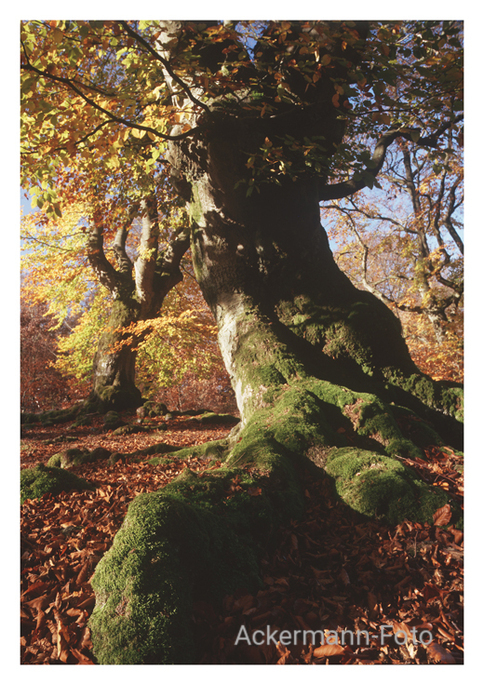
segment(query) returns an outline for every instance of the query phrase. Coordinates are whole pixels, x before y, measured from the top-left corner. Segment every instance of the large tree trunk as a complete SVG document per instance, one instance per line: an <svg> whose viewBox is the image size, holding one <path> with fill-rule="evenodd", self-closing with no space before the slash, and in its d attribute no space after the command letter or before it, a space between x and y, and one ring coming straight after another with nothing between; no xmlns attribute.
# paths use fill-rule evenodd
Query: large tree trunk
<svg viewBox="0 0 484 685"><path fill-rule="evenodd" d="M114 301L106 328L99 341L93 363L93 387L89 402L94 404L103 412L109 409L118 410L136 408L142 404L141 392L136 386L136 346L126 341L127 335L121 329L139 320L139 309L134 302L125 297Z"/></svg>
<svg viewBox="0 0 484 685"><path fill-rule="evenodd" d="M456 418L461 410L458 389L446 384L438 384L419 372L412 360L402 336L399 321L386 306L370 293L356 289L335 264L320 218L318 185L313 179L284 182L280 185L263 184L248 198L245 188L235 188L242 160L238 150L247 150L248 144L243 126L222 118L212 136L204 140L204 154L197 155L193 146L178 145L172 152L172 164L192 185L190 212L195 224L191 243L197 278L218 324L220 347L235 390L244 426L256 410L272 404L274 396L293 383L308 379L323 380L359 393L373 393L386 403L394 403L419 413L428 420L454 444L460 443L460 430Z"/></svg>

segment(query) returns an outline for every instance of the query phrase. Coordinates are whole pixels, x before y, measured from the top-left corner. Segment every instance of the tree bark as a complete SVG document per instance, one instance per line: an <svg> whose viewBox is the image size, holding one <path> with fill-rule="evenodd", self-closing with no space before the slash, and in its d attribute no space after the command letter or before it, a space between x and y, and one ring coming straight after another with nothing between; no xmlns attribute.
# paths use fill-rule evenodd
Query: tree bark
<svg viewBox="0 0 484 685"><path fill-rule="evenodd" d="M202 148L188 143L171 144L171 162L177 177L183 177L191 186L190 213L193 219L192 250L197 279L218 324L220 345L225 363L232 380L244 426L255 411L267 404L268 390L276 391L301 378L327 380L360 392L371 392L388 402L395 402L421 414L438 425L448 437L458 441L459 427L450 415L459 413L458 389L436 383L419 372L411 358L403 338L398 320L386 306L370 293L357 290L335 264L324 229L320 223L319 203L320 187L313 178L282 181L281 185L263 184L248 198L245 188L236 187L242 165L240 150L254 149L268 130L247 132L245 124L222 117L205 136Z"/></svg>

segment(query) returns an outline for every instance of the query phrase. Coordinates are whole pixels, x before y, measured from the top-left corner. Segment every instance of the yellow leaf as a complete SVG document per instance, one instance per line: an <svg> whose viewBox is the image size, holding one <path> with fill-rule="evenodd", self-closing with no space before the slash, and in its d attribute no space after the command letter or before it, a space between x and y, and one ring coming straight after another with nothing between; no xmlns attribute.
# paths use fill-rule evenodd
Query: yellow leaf
<svg viewBox="0 0 484 685"><path fill-rule="evenodd" d="M62 31L60 29L56 28L53 32L53 39L56 44L58 44L62 41L64 36Z"/></svg>

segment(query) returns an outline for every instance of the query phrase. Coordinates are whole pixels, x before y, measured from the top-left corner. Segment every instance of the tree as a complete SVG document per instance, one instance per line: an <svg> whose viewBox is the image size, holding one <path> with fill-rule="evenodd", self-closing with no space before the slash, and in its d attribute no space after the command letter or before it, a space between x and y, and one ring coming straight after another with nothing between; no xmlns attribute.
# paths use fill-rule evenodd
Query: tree
<svg viewBox="0 0 484 685"><path fill-rule="evenodd" d="M91 266L101 282L110 292L113 297L113 303L108 324L99 342L94 362L92 403L103 411L110 409L125 409L142 405L142 397L135 381L136 346L142 341L143 333L137 336L133 344L123 344L127 336L125 329L132 323L154 318L158 315L166 295L183 277L179 267L180 260L188 248L188 232L182 229L174 238L163 255L158 253L159 232L157 199L153 193L140 202L139 210L142 217L142 228L138 256L134 265L129 258L125 249L128 227L131 223L132 217L117 231L114 249L117 265L117 269L107 260L103 248L103 219L95 212L88 242L88 256Z"/></svg>
<svg viewBox="0 0 484 685"><path fill-rule="evenodd" d="M435 382L417 369L402 338L400 324L388 307L371 293L358 290L337 267L320 221L320 202L351 196L377 182L388 148L399 139L437 150L448 131L462 124L461 25L453 22L269 22L265 23L123 22L28 24L24 27L23 64L26 120L30 122L25 182L36 183L42 174L52 179L70 155L85 155L90 140L118 145L134 131L148 158L161 140L173 185L187 205L191 221L191 247L196 278L217 323L220 348L236 394L242 422L226 443L202 448L223 456L224 466L199 478L188 474L159 493L136 499L112 548L99 565L93 581L99 600L90 623L98 657L104 663L161 663L194 658L190 637L190 598L197 594L215 598L241 584L257 584L257 557L275 525L302 512L301 471L321 468L332 478L340 498L363 515L427 519L448 500L444 492L427 488L398 460L424 457L422 447L431 443L461 445L462 391L457 384ZM52 102L64 103L71 98L55 131L43 122L53 116ZM56 212L55 192L51 189L41 194ZM101 88L105 73L116 74L115 82ZM364 132L372 147L358 143Z"/></svg>
<svg viewBox="0 0 484 685"><path fill-rule="evenodd" d="M463 166L459 148L449 132L446 155L442 165L435 162L430 153L405 140L387 158L386 166L379 175L380 193L360 193L355 197L329 203L323 207L323 221L333 221L328 234L338 245L337 263L358 286L371 292L400 315L412 356L428 373L453 380L462 380L463 345L462 334L463 263L462 220L460 213L463 200Z"/></svg>
<svg viewBox="0 0 484 685"><path fill-rule="evenodd" d="M34 305L22 300L20 321L21 359L21 407L23 412L34 412L49 410L72 400L76 398L66 386L60 373L54 369L58 354L57 345L60 332L52 330L53 322L46 315L46 306Z"/></svg>
<svg viewBox="0 0 484 685"><path fill-rule="evenodd" d="M163 316L148 316L150 311L136 311L121 324L114 317L120 306L115 290L105 288L93 268L88 239L91 233L82 218L88 215L83 204L66 206L63 216L47 218L42 211L28 214L22 220L23 259L23 298L43 308L50 319L48 325L56 342L54 346L54 366L64 379L64 383L74 383L85 390L93 385L93 362L95 362L94 372L109 365L120 373L126 360L137 366L136 386L133 377L129 380L138 397L152 398L159 387L172 387L190 372L207 379L220 365L220 355L217 349L213 318L200 295L192 274L190 262L179 265L186 277L178 287L171 289L163 303ZM140 254L142 246L143 226L136 218L124 235L127 271L132 274L132 260L138 267L136 274L140 283ZM103 384L111 393L114 386L99 374L94 376L95 387L100 396ZM167 227L162 225L159 242L162 249L167 246L170 235ZM56 337L55 331L67 327L64 335ZM116 263L111 249L108 264ZM113 241L115 250L120 239L117 234ZM128 379L121 378L126 390ZM170 228L175 226L172 218ZM120 397L118 381L118 402Z"/></svg>

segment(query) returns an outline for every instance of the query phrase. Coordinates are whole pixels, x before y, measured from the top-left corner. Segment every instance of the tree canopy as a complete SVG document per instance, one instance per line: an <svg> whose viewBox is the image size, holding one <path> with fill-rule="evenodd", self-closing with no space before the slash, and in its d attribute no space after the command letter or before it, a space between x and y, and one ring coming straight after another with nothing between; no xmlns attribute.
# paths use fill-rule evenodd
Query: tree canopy
<svg viewBox="0 0 484 685"><path fill-rule="evenodd" d="M264 182L276 182L311 170L318 177L330 179L321 192L321 200L345 196L374 183L387 147L397 138L413 141L430 150L437 164L446 156L440 136L451 127L460 135L462 116L462 25L458 22L369 22L357 27L366 33L363 53L356 23L348 21L337 26L330 22L184 22L177 54L166 57L170 41L159 22L93 21L31 21L22 23L22 185L32 193L34 205L59 213L62 199L74 176L77 189L81 178L85 192L102 198L114 215L140 195L152 173L165 174L165 142L202 135L208 119L221 107L231 116L275 124L281 120L281 134L267 139L258 149L246 150L247 192ZM301 129L301 123L317 105L323 94L332 103L331 120L336 131L344 130L347 137L322 140L318 127ZM284 123L294 117L293 135ZM355 146L355 136L363 136Z"/></svg>
<svg viewBox="0 0 484 685"><path fill-rule="evenodd" d="M170 26L156 21L28 21L22 23L21 79L22 105L22 185L31 194L32 206L43 210L36 220L44 229L51 214L66 221L77 210L80 224L95 226L96 236L91 256L110 238L115 244L130 224L133 212L152 190L164 198L165 224L170 223L168 186L175 181L176 191L183 199L184 179L174 179L166 153L166 143L205 136L211 119L222 111L229 117L257 124L260 131L256 147L243 149L244 170L235 180L249 196L264 185L311 176L320 184L320 200L333 203L377 184L389 148L397 139L422 151L421 164L441 178L441 188L449 176L455 150L462 142L462 25L458 22L228 22L183 22L176 29L178 43L176 53L170 52ZM59 312L59 298L64 298L64 314L81 297L78 281L88 277L80 262L75 277L70 270L70 286L54 297ZM444 248L438 219L450 230L449 212L432 219L440 257ZM323 131L316 119L319 105L324 97L331 105ZM433 262L429 270L436 270L435 253L427 245L422 257ZM440 279L449 259L447 254L439 268ZM453 242L461 240L457 231L452 231ZM400 305L415 310L415 301ZM81 229L77 240L86 241ZM378 294L390 302L389 294ZM109 259L115 265L115 251ZM81 213L78 198L83 197Z"/></svg>

